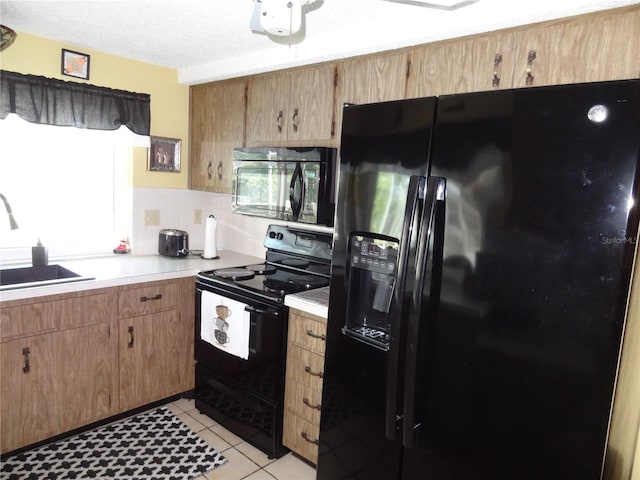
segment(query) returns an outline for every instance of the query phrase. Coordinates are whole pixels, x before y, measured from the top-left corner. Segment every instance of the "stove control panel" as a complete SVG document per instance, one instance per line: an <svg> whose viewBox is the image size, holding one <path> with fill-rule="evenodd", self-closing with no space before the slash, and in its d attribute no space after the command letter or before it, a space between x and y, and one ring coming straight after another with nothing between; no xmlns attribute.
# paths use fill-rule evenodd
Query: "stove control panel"
<svg viewBox="0 0 640 480"><path fill-rule="evenodd" d="M268 250L271 250L310 257L328 262L331 262L332 246L332 234L320 231L293 228L288 226L278 225L269 225L263 244Z"/></svg>

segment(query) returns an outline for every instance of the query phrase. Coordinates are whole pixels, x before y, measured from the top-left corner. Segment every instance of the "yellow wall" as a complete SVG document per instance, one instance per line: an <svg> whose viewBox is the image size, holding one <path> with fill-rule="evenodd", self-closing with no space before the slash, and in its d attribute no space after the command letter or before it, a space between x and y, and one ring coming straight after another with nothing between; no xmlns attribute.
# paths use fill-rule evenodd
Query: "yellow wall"
<svg viewBox="0 0 640 480"><path fill-rule="evenodd" d="M0 53L0 67L5 70L26 74L31 74L141 93L151 94L151 135L182 139L181 173L151 172L147 171L147 148L134 148L131 175L133 187L146 187L188 188L188 149L189 87L178 83L176 70L143 63L68 44L61 43L25 33L17 32L18 36L13 44L7 49ZM90 77L88 81L67 76L61 74L61 48L77 51L90 55Z"/></svg>

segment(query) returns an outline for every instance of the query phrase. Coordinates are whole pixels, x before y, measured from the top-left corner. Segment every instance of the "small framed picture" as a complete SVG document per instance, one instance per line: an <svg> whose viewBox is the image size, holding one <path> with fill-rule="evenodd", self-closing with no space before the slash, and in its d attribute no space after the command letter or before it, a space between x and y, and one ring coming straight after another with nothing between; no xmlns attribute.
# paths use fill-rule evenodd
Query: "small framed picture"
<svg viewBox="0 0 640 480"><path fill-rule="evenodd" d="M153 171L170 172L179 173L181 168L180 163L180 158L181 140L177 139L151 136L150 141L148 164L148 170Z"/></svg>
<svg viewBox="0 0 640 480"><path fill-rule="evenodd" d="M86 54L65 49L62 49L61 68L61 74L70 76L87 80L89 79L90 65L90 56Z"/></svg>

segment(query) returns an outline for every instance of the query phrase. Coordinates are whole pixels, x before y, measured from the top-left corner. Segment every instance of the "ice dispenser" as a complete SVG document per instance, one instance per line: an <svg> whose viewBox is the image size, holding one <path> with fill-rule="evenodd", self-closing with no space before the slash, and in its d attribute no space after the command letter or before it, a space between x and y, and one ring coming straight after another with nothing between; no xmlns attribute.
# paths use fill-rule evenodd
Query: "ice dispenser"
<svg viewBox="0 0 640 480"><path fill-rule="evenodd" d="M386 351L389 347L391 324L390 308L396 281L397 263L399 244L398 240L390 237L368 233L352 233L349 242L349 266L347 274L348 283L346 320L342 332L347 335Z"/></svg>

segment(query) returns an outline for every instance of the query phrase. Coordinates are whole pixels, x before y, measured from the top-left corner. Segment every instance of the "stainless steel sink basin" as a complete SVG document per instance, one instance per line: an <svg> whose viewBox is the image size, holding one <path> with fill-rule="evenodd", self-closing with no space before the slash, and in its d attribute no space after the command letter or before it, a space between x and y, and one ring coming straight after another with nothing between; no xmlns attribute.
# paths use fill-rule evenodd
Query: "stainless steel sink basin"
<svg viewBox="0 0 640 480"><path fill-rule="evenodd" d="M92 280L94 277L84 277L59 265L48 265L27 267L4 269L0 270L0 290L5 290L31 287L55 284L88 280Z"/></svg>

